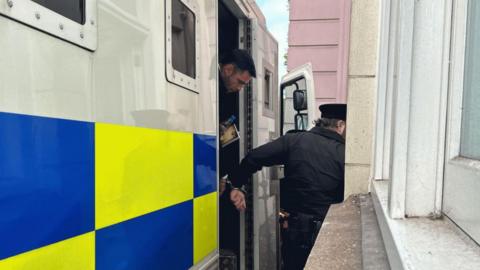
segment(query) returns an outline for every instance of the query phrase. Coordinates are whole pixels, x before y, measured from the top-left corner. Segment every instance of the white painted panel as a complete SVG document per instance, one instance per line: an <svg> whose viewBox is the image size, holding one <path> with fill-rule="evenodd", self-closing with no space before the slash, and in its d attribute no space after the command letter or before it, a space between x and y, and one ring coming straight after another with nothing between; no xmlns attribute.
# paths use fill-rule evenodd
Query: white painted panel
<svg viewBox="0 0 480 270"><path fill-rule="evenodd" d="M62 118L93 121L93 106L91 84L93 78L91 53L86 50L51 36L7 18L0 16L0 111L57 117Z"/></svg>
<svg viewBox="0 0 480 270"><path fill-rule="evenodd" d="M442 78L448 76L447 70L448 64L448 55L444 56L444 39L445 35L449 36L450 29L445 27L450 20L450 16L446 16L445 1L433 0L427 0L415 3L415 18L413 44L410 108L409 128L407 176L405 214L409 216L429 216L435 212L435 206L437 175L437 166L443 167L443 151L445 128L446 105L443 101L447 89ZM449 39L445 45L448 52Z"/></svg>
<svg viewBox="0 0 480 270"><path fill-rule="evenodd" d="M198 9L198 48L201 68L197 73L197 80L201 89L198 94L167 82L165 74L165 1L144 0L126 1L98 0L97 17L98 33L97 48L95 52L91 52L8 18L0 16L0 107L0 111L46 116L87 121L93 121L212 134L216 134L216 114L217 68L216 1L211 0L203 1L194 0Z"/></svg>
<svg viewBox="0 0 480 270"><path fill-rule="evenodd" d="M42 5L30 0L5 0L0 2L0 14L13 19L40 30L93 51L97 46L97 0L85 0L84 5L84 22L82 23L72 20Z"/></svg>

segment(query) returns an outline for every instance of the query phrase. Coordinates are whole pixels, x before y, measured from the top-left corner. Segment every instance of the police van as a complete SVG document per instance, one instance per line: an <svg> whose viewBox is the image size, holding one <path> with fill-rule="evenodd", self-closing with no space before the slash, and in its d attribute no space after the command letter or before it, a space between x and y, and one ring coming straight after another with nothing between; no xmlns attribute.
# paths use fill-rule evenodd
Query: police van
<svg viewBox="0 0 480 270"><path fill-rule="evenodd" d="M279 203L278 168L266 169L256 174L248 188L248 209L245 213L227 212L219 217L218 170L218 55L238 47L250 51L257 69L257 78L230 104L238 109L240 139L229 161L237 162L251 149L277 137L288 129L308 129L314 114L312 73L308 65L284 77L282 87L278 90L278 44L266 27L265 19L254 1L237 0L0 0L0 269L214 269L228 265L241 269L275 269L280 267L277 214ZM230 235L229 239L220 239L219 235Z"/></svg>

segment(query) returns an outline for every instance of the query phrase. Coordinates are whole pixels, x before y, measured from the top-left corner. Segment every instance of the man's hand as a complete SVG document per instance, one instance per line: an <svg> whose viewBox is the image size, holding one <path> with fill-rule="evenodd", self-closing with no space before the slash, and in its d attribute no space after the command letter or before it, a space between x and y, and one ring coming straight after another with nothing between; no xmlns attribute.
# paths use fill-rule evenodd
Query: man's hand
<svg viewBox="0 0 480 270"><path fill-rule="evenodd" d="M246 209L246 207L245 196L243 192L237 189L233 189L230 193L230 198L232 202L235 206L238 211L242 211Z"/></svg>

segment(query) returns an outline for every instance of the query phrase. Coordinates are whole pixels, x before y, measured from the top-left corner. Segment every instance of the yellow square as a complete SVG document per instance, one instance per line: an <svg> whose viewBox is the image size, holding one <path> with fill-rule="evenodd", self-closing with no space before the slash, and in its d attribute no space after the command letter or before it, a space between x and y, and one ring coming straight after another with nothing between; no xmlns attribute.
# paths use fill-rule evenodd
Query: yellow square
<svg viewBox="0 0 480 270"><path fill-rule="evenodd" d="M95 195L96 229L101 228L167 207L193 198L193 134L187 133L96 123L95 128Z"/></svg>
<svg viewBox="0 0 480 270"><path fill-rule="evenodd" d="M12 257L0 261L0 269L5 270L95 270L95 232L91 232L89 233L72 238L59 242Z"/></svg>
<svg viewBox="0 0 480 270"><path fill-rule="evenodd" d="M217 232L218 222L218 192L214 192L194 199L194 263L198 263L200 261L212 252L218 247L218 236Z"/></svg>

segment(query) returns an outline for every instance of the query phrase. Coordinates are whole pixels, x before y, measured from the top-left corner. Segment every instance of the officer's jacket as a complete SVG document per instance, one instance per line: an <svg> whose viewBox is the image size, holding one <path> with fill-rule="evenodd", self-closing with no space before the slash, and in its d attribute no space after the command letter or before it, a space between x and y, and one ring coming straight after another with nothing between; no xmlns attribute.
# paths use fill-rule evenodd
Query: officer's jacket
<svg viewBox="0 0 480 270"><path fill-rule="evenodd" d="M325 206L343 201L344 189L345 142L342 136L335 132L321 127L314 127L310 131L297 133L287 134L271 142L252 150L228 176L233 186L239 187L245 184L253 173L259 170L264 166L285 165L285 178L281 180L281 207L288 212L300 212L315 215L324 214Z"/></svg>

